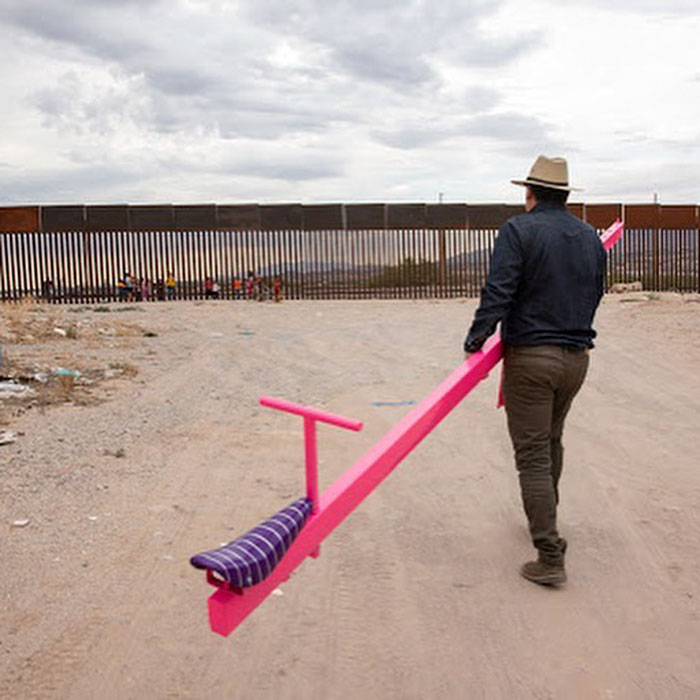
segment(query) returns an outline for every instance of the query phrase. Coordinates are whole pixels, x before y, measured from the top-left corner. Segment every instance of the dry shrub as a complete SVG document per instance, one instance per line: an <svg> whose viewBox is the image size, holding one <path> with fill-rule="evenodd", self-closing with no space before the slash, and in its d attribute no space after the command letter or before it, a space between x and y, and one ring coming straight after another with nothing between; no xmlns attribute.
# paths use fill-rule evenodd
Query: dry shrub
<svg viewBox="0 0 700 700"><path fill-rule="evenodd" d="M99 322L90 316L82 316L77 321L75 317L76 310L72 307L58 307L39 303L30 296L18 302L0 304L0 342L10 344L32 344L66 339L71 340L84 339L88 340L144 336L144 329L137 324L124 321L114 321L104 319ZM64 333L57 333L55 329L60 329Z"/></svg>
<svg viewBox="0 0 700 700"><path fill-rule="evenodd" d="M4 342L19 343L31 343L44 341L57 338L54 328L64 326L59 319L59 313L56 309L44 306L31 297L27 297L18 302L2 304L2 313L3 323L0 329L0 334L3 330L8 334Z"/></svg>

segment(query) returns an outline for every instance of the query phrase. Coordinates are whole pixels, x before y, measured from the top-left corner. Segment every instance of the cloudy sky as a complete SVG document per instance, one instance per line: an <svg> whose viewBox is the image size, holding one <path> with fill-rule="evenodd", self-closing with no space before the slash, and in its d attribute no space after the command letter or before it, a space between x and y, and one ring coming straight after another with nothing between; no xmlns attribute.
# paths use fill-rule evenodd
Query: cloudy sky
<svg viewBox="0 0 700 700"><path fill-rule="evenodd" d="M0 159L0 204L40 203L431 202L519 202L523 192L508 181L525 175L537 153L568 156L572 183L585 189L574 201L651 202L655 194L665 203L700 203L700 4L695 0L615 0L567 0L166 0L0 0L0 39L3 48Z"/></svg>

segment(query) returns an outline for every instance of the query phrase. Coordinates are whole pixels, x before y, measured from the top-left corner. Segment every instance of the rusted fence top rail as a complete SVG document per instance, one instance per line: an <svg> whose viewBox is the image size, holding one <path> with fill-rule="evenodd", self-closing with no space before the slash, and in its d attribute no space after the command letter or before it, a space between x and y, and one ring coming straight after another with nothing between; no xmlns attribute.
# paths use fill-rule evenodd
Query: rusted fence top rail
<svg viewBox="0 0 700 700"><path fill-rule="evenodd" d="M97 205L44 205L0 207L0 233L87 231L190 231L194 230L221 231L288 230L321 231L414 229L496 229L509 217L524 211L522 205L500 204L484 204L372 203L368 204L289 204ZM695 229L699 227L699 205L624 204L595 204L573 203L568 206L571 212L598 228L604 228L617 218L624 219L627 228Z"/></svg>

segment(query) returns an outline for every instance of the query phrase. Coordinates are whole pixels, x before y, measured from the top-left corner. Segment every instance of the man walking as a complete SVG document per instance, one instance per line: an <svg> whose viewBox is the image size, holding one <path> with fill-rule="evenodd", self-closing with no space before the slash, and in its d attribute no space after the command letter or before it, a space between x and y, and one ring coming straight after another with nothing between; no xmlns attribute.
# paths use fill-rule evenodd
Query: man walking
<svg viewBox="0 0 700 700"><path fill-rule="evenodd" d="M538 584L555 585L566 582L564 559L567 543L559 535L557 527L557 509L563 453L562 436L565 418L585 378L595 334L591 323L603 293L606 253L595 229L568 213L566 203L570 190L566 159L538 156L526 179L511 182L525 187L525 213L508 220L500 230L493 251L489 274L471 327L463 345L467 355L479 350L500 321L504 352L504 399L509 433L513 444L523 503L533 544L538 551L538 560L525 563L521 568L522 576Z"/></svg>

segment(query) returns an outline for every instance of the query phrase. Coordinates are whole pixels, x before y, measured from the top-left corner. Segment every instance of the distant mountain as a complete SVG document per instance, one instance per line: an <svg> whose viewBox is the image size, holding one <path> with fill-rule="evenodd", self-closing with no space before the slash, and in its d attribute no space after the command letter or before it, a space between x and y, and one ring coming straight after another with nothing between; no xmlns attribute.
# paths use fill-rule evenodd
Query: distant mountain
<svg viewBox="0 0 700 700"><path fill-rule="evenodd" d="M285 276L313 275L336 274L342 272L351 273L365 273L374 274L383 270L383 266L379 265L354 265L347 263L317 263L306 261L301 261L297 262L286 262L276 263L257 269L256 274L265 277L271 277L276 275Z"/></svg>

